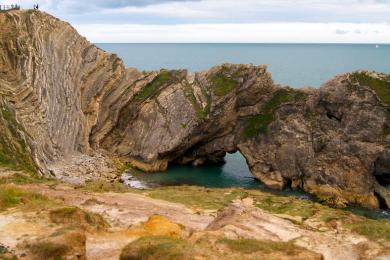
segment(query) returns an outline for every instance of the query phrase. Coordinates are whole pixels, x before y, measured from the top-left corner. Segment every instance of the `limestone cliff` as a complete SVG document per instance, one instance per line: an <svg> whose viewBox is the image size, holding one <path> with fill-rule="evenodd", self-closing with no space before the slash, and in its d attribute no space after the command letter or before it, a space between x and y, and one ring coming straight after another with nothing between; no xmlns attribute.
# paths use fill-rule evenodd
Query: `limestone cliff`
<svg viewBox="0 0 390 260"><path fill-rule="evenodd" d="M140 72L135 69L125 69L122 61L115 55L104 52L79 35L70 25L42 12L34 11L11 11L0 14L0 23L3 29L0 38L0 106L17 126L17 131L8 124L1 125L0 151L0 161L36 168L43 174L52 174L65 180L75 176L91 176L112 174L116 169L110 157L119 157L146 171L166 170L169 163L190 163L197 165L208 161L221 163L226 152L242 151L254 175L270 187L280 189L290 185L320 195L329 202L341 205L352 203L376 207L390 207L390 198L388 185L390 172L390 76L378 73L358 72L337 76L319 89L298 90L276 85L264 66L224 64L199 73L190 74L185 70ZM23 160L11 158L16 152L24 155ZM5 117L3 112L0 116L1 122Z"/></svg>

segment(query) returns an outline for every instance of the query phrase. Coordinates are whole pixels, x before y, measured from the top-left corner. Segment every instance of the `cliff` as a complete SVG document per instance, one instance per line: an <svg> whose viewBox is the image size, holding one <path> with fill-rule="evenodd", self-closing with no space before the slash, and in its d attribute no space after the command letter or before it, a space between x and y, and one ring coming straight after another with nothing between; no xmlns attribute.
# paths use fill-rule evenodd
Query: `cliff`
<svg viewBox="0 0 390 260"><path fill-rule="evenodd" d="M264 66L224 64L199 73L189 74L186 70L141 72L135 69L127 69L116 55L107 53L91 44L68 24L42 12L34 11L12 11L0 14L1 33L0 38L0 134L0 164L20 169L35 171L69 181L115 175L116 166L111 158L120 158L145 171L167 170L169 163L190 163L197 165L208 162L221 163L226 152L240 151L244 156L253 174L271 188L280 189L289 186L319 195L324 201L341 206L349 204L388 208L390 204L390 192L386 185L390 182L390 75L360 71L337 76L318 89L293 89L275 84Z"/></svg>

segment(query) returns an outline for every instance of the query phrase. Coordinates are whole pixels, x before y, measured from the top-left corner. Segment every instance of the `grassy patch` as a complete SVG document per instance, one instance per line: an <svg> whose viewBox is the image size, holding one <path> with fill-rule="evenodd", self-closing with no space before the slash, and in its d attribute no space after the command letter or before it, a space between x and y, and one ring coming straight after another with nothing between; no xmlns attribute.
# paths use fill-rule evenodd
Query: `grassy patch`
<svg viewBox="0 0 390 260"><path fill-rule="evenodd" d="M273 93L272 97L266 102L262 108L261 114L249 118L243 131L242 135L247 138L258 136L260 134L266 134L269 124L275 120L275 110L281 105L285 103L294 102L298 102L306 100L307 95L300 91L289 88L285 88L277 90Z"/></svg>
<svg viewBox="0 0 390 260"><path fill-rule="evenodd" d="M62 244L50 242L38 242L38 243L31 245L30 250L41 259L51 259L58 260L63 259L63 258L69 250L70 250L68 246Z"/></svg>
<svg viewBox="0 0 390 260"><path fill-rule="evenodd" d="M183 204L189 207L195 208L199 208L213 210L217 210L222 208L228 205L233 200L237 198L244 198L247 194L244 190L236 189L209 189L201 187L183 186L178 187L167 187L157 188L143 193L148 196L153 198L160 199Z"/></svg>
<svg viewBox="0 0 390 260"><path fill-rule="evenodd" d="M366 72L356 72L351 75L352 82L355 83L359 83L359 85L366 86L374 90L378 97L386 104L390 106L390 80L388 79L384 79L376 78L371 76Z"/></svg>
<svg viewBox="0 0 390 260"><path fill-rule="evenodd" d="M273 113L276 108L285 103L293 102L297 102L306 100L307 95L301 91L290 88L283 88L278 90L277 90L268 101L267 101L262 109L263 113Z"/></svg>
<svg viewBox="0 0 390 260"><path fill-rule="evenodd" d="M364 218L362 218L362 220L355 223L350 223L345 225L350 229L350 230L361 235L365 236L370 239L375 240L384 240L388 242L390 241L390 222L385 220L372 220Z"/></svg>
<svg viewBox="0 0 390 260"><path fill-rule="evenodd" d="M39 184L44 183L49 185L58 183L59 182L55 179L47 178L34 173L18 172L11 175L5 176L1 176L0 174L0 184L15 184L19 185L30 184Z"/></svg>
<svg viewBox="0 0 390 260"><path fill-rule="evenodd" d="M14 170L23 170L34 173L36 172L36 168L33 162L30 154L28 150L27 145L19 132L23 132L23 128L16 120L14 115L10 109L4 104L0 102L0 165Z"/></svg>
<svg viewBox="0 0 390 260"><path fill-rule="evenodd" d="M147 259L192 259L194 252L193 246L188 242L182 239L169 237L165 236L146 236L148 237L143 237L131 243L124 248L123 249L120 256L120 260Z"/></svg>
<svg viewBox="0 0 390 260"><path fill-rule="evenodd" d="M220 72L219 73L212 75L211 74L208 78L212 85L212 90L216 96L223 96L228 94L229 93L237 86L238 82L233 78Z"/></svg>
<svg viewBox="0 0 390 260"><path fill-rule="evenodd" d="M47 198L39 194L34 193L30 192L26 192L11 185L0 185L0 211L20 205L24 206L26 210L30 210L40 208L48 202Z"/></svg>
<svg viewBox="0 0 390 260"><path fill-rule="evenodd" d="M84 187L83 185L82 189L93 192L100 192L98 193L105 192L116 192L118 193L129 192L129 188L128 188L123 184L119 182L113 182L113 183L102 180L89 180L91 181L86 181Z"/></svg>
<svg viewBox="0 0 390 260"><path fill-rule="evenodd" d="M255 196L256 206L272 213L281 214L285 214L293 216L299 216L305 219L312 217L319 209L315 205L312 201L302 200L294 198L281 196L271 195L264 195L259 196Z"/></svg>
<svg viewBox="0 0 390 260"><path fill-rule="evenodd" d="M64 207L52 210L51 210L49 214L50 219L53 223L60 224L70 224L78 226L81 226L86 228L91 227L98 229L104 228L108 226L107 222L103 218L103 217L98 214L84 211L76 207Z"/></svg>
<svg viewBox="0 0 390 260"><path fill-rule="evenodd" d="M164 85L170 82L174 79L174 75L175 71L161 70L159 74L148 84L141 89L136 95L134 99L137 101L143 101L158 92L159 89Z"/></svg>
<svg viewBox="0 0 390 260"><path fill-rule="evenodd" d="M261 252L267 254L278 252L282 252L288 255L294 255L300 252L302 249L289 242L276 242L263 240L247 239L240 239L236 240L226 239L222 239L217 242L221 243L226 244L230 250L235 251L242 253L247 254L255 253L260 251Z"/></svg>
<svg viewBox="0 0 390 260"><path fill-rule="evenodd" d="M267 132L268 126L273 120L274 122L274 116L273 112L268 114L262 114L254 116L249 119L248 120L244 129L243 134L244 137L248 138L256 136L261 133L262 134L266 134Z"/></svg>

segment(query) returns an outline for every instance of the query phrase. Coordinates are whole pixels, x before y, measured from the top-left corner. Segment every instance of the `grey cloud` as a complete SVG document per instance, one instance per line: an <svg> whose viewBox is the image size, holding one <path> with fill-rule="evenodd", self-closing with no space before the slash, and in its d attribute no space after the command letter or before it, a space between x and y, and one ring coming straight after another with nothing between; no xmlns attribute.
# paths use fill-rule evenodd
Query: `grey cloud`
<svg viewBox="0 0 390 260"><path fill-rule="evenodd" d="M160 4L166 3L181 2L191 2L202 1L200 0L95 0L90 2L86 1L87 2L82 2L78 0L50 0L45 4L49 9L56 10L64 10L77 13L81 13L91 11L96 11L104 9L115 9L127 7L141 7Z"/></svg>
<svg viewBox="0 0 390 260"><path fill-rule="evenodd" d="M336 32L336 34L340 35L344 35L348 33L348 31L340 29L337 29Z"/></svg>

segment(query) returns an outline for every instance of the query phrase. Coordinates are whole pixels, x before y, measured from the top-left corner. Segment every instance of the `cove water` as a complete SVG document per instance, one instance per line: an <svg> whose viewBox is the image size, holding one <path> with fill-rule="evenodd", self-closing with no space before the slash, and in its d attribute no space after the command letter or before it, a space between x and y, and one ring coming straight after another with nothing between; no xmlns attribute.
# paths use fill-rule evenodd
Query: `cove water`
<svg viewBox="0 0 390 260"><path fill-rule="evenodd" d="M185 68L192 72L205 70L215 65L225 63L239 63L266 64L275 82L284 85L295 87L311 86L318 87L326 81L337 74L362 69L390 73L390 45L381 45L377 48L372 44L126 44L119 44L104 43L96 45L106 51L117 54L124 62L127 67L134 67L140 70L158 70L162 68L173 69ZM148 174L143 173L129 174L124 173L122 177L126 184L133 187L146 188L160 186L187 185L194 185L208 187L231 187L256 188L267 190L264 185L253 177L249 170L244 157L239 153L229 154L225 157L226 165L206 165L197 167L176 165L170 166L168 172ZM362 209L352 208L358 213L370 216L375 218L380 217L390 218L389 211L369 211ZM303 199L311 199L308 195L299 191L286 190L279 193L286 195L298 196Z"/></svg>

